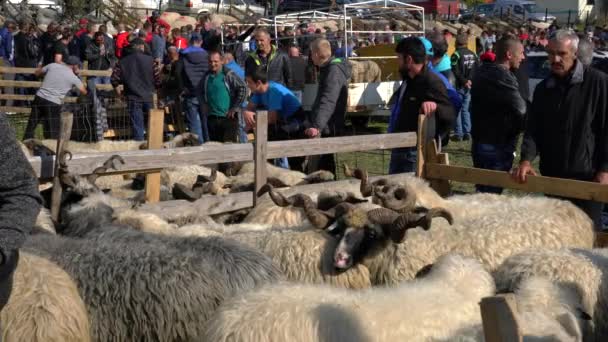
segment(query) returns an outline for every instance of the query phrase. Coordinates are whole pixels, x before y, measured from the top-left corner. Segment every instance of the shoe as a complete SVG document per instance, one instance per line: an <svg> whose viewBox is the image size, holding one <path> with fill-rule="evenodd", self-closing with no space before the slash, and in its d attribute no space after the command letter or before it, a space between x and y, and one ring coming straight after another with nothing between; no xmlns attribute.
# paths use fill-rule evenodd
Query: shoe
<svg viewBox="0 0 608 342"><path fill-rule="evenodd" d="M467 133L467 134L464 135L463 138L464 141L467 141L471 140L471 135Z"/></svg>
<svg viewBox="0 0 608 342"><path fill-rule="evenodd" d="M453 135L450 140L455 142L459 142L463 140L463 138L459 136Z"/></svg>

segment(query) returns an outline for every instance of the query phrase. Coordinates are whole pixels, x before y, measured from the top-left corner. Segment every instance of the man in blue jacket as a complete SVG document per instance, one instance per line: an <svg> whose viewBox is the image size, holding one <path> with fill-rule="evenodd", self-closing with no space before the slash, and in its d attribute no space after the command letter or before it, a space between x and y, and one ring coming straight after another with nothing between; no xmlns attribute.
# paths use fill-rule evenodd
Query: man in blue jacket
<svg viewBox="0 0 608 342"><path fill-rule="evenodd" d="M14 52L13 33L16 29L16 25L13 21L7 20L4 25L4 26L0 31L0 57L2 57L2 65L8 67L14 67ZM2 78L5 80L15 80L15 74L4 74ZM14 91L12 87L6 87L5 90L7 94L13 94ZM12 105L12 100L7 100L6 103L7 107Z"/></svg>
<svg viewBox="0 0 608 342"><path fill-rule="evenodd" d="M199 135L199 142L202 143L209 140L208 133L206 137L205 132L208 132L206 120L201 110L201 98L203 94L203 79L208 70L208 52L202 48L202 37L197 33L191 34L191 45L180 52L180 57L176 65L176 73L180 86L184 100L188 127L191 133Z"/></svg>

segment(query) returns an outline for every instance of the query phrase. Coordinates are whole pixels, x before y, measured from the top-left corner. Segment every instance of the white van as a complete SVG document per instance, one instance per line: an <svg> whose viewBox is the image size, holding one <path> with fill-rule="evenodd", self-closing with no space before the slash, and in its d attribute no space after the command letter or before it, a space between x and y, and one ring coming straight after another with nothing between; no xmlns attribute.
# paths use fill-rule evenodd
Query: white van
<svg viewBox="0 0 608 342"><path fill-rule="evenodd" d="M545 11L537 8L535 1L523 0L497 0L494 4L494 15L499 15L501 9L504 16L508 13L519 18L524 18L524 14L526 20L531 20L535 21L552 23L556 19L554 15L548 14L546 15Z"/></svg>

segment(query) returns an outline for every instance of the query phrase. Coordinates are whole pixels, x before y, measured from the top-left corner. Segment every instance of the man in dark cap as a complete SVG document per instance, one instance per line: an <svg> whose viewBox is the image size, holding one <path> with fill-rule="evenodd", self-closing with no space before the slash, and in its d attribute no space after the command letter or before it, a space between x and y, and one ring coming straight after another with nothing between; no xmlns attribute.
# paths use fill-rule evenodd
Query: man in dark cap
<svg viewBox="0 0 608 342"><path fill-rule="evenodd" d="M158 10L154 10L151 16L147 18L146 22L150 23L152 28L156 26L157 25L164 26L166 35L171 29L171 27L167 22L160 18L160 13Z"/></svg>

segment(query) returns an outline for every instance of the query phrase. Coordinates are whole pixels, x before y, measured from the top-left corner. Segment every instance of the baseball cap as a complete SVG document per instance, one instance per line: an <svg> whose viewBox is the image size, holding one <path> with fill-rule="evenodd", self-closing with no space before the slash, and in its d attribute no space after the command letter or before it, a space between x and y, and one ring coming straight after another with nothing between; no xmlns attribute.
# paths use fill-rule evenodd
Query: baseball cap
<svg viewBox="0 0 608 342"><path fill-rule="evenodd" d="M88 19L86 18L82 18L79 20L79 24L88 24Z"/></svg>
<svg viewBox="0 0 608 342"><path fill-rule="evenodd" d="M190 40L191 44L193 42L198 42L202 41L202 37L199 33L195 32L194 31L191 35Z"/></svg>
<svg viewBox="0 0 608 342"><path fill-rule="evenodd" d="M432 56L434 55L433 51L432 44L427 38L423 37L419 37L419 38L422 42L425 48L426 54L427 55Z"/></svg>
<svg viewBox="0 0 608 342"><path fill-rule="evenodd" d="M80 61L78 57L71 55L69 56L68 56L65 62L68 65L80 65Z"/></svg>

